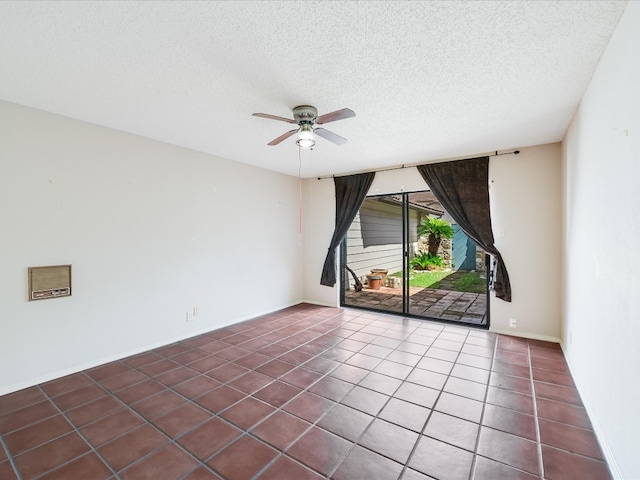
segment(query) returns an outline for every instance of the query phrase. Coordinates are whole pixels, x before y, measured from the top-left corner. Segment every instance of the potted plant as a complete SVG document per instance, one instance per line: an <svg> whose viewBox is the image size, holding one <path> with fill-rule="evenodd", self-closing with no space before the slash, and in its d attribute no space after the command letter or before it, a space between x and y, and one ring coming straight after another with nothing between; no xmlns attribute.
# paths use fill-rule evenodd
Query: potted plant
<svg viewBox="0 0 640 480"><path fill-rule="evenodd" d="M382 283L384 286L388 273L388 269L371 269L371 275L378 275L382 277Z"/></svg>
<svg viewBox="0 0 640 480"><path fill-rule="evenodd" d="M367 283L370 289L374 290L378 290L381 288L382 284L382 277L379 275L367 275Z"/></svg>

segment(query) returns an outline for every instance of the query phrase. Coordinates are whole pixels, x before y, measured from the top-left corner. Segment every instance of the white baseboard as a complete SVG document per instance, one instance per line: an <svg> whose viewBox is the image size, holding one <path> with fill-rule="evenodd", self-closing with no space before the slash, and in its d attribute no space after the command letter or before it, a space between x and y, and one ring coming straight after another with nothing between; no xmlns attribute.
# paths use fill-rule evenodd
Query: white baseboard
<svg viewBox="0 0 640 480"><path fill-rule="evenodd" d="M555 343L560 343L561 341L559 337L544 335L537 334L524 332L515 332L512 330L506 330L490 328L489 331L495 333L503 335L512 336L531 339L545 341Z"/></svg>
<svg viewBox="0 0 640 480"><path fill-rule="evenodd" d="M313 300L302 300L301 304L302 303L305 303L318 306L334 308L341 308L340 305L326 303L320 302Z"/></svg>
<svg viewBox="0 0 640 480"><path fill-rule="evenodd" d="M69 368L51 372L10 385L0 387L0 396L4 395L76 373L115 361L121 360L128 357L161 347L206 333L262 316L270 314L278 311L302 303L296 300L294 303L286 304L273 310L258 312L227 322L203 328L199 330L189 332L183 335L138 347L134 349L119 352L112 355L73 366Z"/></svg>

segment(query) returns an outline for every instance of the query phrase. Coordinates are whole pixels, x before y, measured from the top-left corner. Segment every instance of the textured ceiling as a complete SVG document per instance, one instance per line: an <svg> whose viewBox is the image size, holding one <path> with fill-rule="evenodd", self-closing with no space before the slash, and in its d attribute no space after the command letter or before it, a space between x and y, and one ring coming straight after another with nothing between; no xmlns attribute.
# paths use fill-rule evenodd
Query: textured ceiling
<svg viewBox="0 0 640 480"><path fill-rule="evenodd" d="M302 177L341 173L416 163L560 141L627 2L616 1L520 1L378 2L335 1L81 2L0 2L0 99L48 111L297 176L300 157ZM322 114L348 106L358 115L324 127L350 140L341 147L319 138L314 149L299 152L293 136L276 147L265 144L291 128L291 124L250 116L257 111L290 118L292 106L314 104Z"/></svg>

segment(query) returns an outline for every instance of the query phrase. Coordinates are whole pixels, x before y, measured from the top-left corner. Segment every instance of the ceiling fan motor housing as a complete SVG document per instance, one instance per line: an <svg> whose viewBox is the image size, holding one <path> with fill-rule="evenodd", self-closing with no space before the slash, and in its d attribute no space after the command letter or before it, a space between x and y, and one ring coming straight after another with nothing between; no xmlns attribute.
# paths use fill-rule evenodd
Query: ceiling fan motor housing
<svg viewBox="0 0 640 480"><path fill-rule="evenodd" d="M297 124L312 124L315 122L318 113L316 108L312 106L306 105L301 105L303 106L298 106L293 109L293 116Z"/></svg>

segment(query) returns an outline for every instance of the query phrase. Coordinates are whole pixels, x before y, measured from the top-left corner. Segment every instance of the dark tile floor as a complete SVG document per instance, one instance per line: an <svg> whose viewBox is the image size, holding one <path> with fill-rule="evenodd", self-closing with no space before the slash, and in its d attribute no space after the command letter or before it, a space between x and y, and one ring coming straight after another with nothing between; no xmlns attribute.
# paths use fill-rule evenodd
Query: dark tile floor
<svg viewBox="0 0 640 480"><path fill-rule="evenodd" d="M558 345L492 334L484 331L355 310L318 307L304 304L0 397L0 479L119 479L293 479L489 479L608 479L608 470Z"/></svg>

